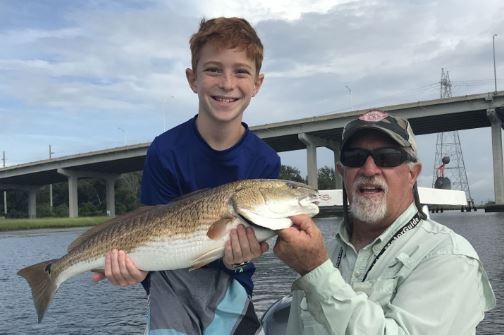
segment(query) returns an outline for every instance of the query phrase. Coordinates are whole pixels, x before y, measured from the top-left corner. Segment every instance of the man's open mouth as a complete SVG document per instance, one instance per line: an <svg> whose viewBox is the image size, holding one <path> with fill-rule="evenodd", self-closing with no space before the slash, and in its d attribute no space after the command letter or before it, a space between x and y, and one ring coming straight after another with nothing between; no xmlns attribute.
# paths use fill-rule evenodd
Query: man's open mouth
<svg viewBox="0 0 504 335"><path fill-rule="evenodd" d="M384 190L381 186L377 185L361 185L357 188L359 192L359 193L368 194L373 194L380 193L384 192Z"/></svg>

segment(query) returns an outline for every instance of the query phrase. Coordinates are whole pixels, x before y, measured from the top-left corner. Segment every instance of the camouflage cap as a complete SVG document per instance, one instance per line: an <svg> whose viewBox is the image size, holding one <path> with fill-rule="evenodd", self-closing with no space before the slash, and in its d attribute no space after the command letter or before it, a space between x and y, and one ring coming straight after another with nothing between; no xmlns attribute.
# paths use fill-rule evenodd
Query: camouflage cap
<svg viewBox="0 0 504 335"><path fill-rule="evenodd" d="M350 138L358 132L364 129L374 129L384 133L406 150L413 158L417 159L417 148L416 143L412 129L408 121L399 117L395 117L381 110L372 110L347 123L344 128L342 136L342 148L344 148Z"/></svg>

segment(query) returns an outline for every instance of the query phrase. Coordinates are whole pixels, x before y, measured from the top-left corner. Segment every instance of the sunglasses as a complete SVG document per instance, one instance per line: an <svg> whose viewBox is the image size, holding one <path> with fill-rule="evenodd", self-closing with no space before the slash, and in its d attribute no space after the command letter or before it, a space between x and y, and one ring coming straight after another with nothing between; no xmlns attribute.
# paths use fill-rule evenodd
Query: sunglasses
<svg viewBox="0 0 504 335"><path fill-rule="evenodd" d="M364 165L369 155L373 158L375 164L380 167L396 167L407 161L417 161L412 156L403 150L398 148L379 148L370 150L359 148L350 148L341 152L341 162L344 166L356 168Z"/></svg>

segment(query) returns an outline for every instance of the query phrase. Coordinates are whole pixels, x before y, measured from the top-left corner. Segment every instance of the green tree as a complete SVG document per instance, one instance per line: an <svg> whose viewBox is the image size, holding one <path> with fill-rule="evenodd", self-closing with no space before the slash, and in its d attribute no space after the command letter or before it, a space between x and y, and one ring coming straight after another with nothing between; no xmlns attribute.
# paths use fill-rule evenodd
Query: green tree
<svg viewBox="0 0 504 335"><path fill-rule="evenodd" d="M131 173L124 174L117 180L115 191L116 189L116 213L117 215L125 213L135 209L140 206L139 197L140 199L140 185L142 176L141 172L133 172Z"/></svg>
<svg viewBox="0 0 504 335"><path fill-rule="evenodd" d="M299 182L305 182L305 180L301 177L300 170L294 167L287 165L281 165L279 177L281 179L289 180Z"/></svg>
<svg viewBox="0 0 504 335"><path fill-rule="evenodd" d="M335 177L336 179L336 177L334 168L331 168L327 166L324 166L318 170L318 188L322 190L329 189L334 189L340 187L340 185L336 185Z"/></svg>

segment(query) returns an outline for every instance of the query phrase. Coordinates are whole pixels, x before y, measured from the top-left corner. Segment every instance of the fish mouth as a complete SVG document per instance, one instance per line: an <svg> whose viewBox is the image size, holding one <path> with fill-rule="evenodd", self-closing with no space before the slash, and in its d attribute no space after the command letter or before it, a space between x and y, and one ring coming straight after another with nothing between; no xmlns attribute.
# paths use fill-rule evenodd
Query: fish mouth
<svg viewBox="0 0 504 335"><path fill-rule="evenodd" d="M298 202L301 207L310 207L314 205L318 206L319 202L320 202L317 195L309 195L311 196L304 197L300 199L299 200Z"/></svg>

